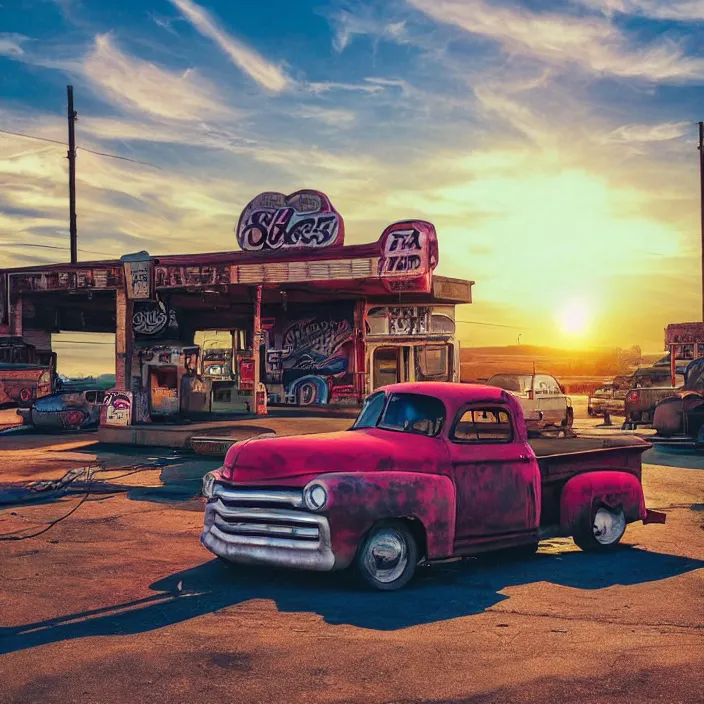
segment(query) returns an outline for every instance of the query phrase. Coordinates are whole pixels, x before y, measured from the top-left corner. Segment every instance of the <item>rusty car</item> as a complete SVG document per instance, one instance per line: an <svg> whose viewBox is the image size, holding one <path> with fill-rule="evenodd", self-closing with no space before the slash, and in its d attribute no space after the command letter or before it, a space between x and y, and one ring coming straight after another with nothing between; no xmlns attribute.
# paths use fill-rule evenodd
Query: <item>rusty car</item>
<svg viewBox="0 0 704 704"><path fill-rule="evenodd" d="M73 388L68 383L58 392L35 400L29 408L21 408L17 410L25 426L33 426L38 430L50 432L63 431L76 431L99 427L100 411L105 398L105 391L98 388L90 388L86 389Z"/></svg>
<svg viewBox="0 0 704 704"><path fill-rule="evenodd" d="M641 454L651 446L640 438L540 438L529 441L521 407L517 397L495 386L416 381L385 386L367 398L353 426L347 431L303 436L255 438L237 443L228 450L223 467L204 475L202 491L206 503L201 543L224 562L325 571L353 568L365 585L388 592L408 584L418 565L490 551L509 549L527 554L535 553L542 538L570 535L584 551L610 551L620 542L628 524L636 521L664 523L666 515L646 509L641 482Z"/></svg>
<svg viewBox="0 0 704 704"><path fill-rule="evenodd" d="M657 434L651 439L657 443L694 447L698 449L704 449L704 357L690 363L687 367L685 373L685 382L682 388L674 395L661 400L656 406L652 424Z"/></svg>
<svg viewBox="0 0 704 704"><path fill-rule="evenodd" d="M681 363L677 365L674 387L672 383L669 362L667 366L655 366L637 369L633 377L633 387L628 390L625 397L625 419L622 429L627 430L633 430L641 426L649 427L652 423L656 405L663 399L675 395L684 384L684 373L686 365Z"/></svg>
<svg viewBox="0 0 704 704"><path fill-rule="evenodd" d="M24 408L29 407L34 400L49 395L54 391L56 379L53 368L47 365L23 363L0 363L0 406L7 405L16 405Z"/></svg>
<svg viewBox="0 0 704 704"><path fill-rule="evenodd" d="M590 417L602 416L607 412L614 415L625 416L625 401L627 392L633 385L633 376L617 376L611 381L604 383L589 396L587 410Z"/></svg>

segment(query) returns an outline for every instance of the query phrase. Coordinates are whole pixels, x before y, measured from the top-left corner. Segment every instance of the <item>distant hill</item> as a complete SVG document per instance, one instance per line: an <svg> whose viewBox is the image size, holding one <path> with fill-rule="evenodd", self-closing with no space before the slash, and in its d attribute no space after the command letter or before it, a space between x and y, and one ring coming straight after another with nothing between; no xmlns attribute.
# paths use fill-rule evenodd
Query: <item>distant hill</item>
<svg viewBox="0 0 704 704"><path fill-rule="evenodd" d="M484 380L496 373L531 373L532 371L548 373L560 378L588 377L593 378L606 378L632 371L641 366L647 366L661 357L663 354L643 355L638 347L627 349L615 348L611 349L597 348L582 350L565 350L546 347L523 345L501 347L478 347L461 349L461 380L466 381L477 381Z"/></svg>

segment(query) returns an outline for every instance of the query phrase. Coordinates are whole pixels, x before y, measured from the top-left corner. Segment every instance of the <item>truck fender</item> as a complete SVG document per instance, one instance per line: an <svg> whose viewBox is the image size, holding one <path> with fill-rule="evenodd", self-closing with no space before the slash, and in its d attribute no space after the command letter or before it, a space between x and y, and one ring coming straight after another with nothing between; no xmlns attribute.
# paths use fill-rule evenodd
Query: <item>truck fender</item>
<svg viewBox="0 0 704 704"><path fill-rule="evenodd" d="M642 487L637 477L627 472L597 470L578 475L570 479L562 489L560 504L560 522L562 531L567 535L572 535L578 527L591 519L592 512L597 505L613 509L622 508L628 523L645 519L647 514Z"/></svg>
<svg viewBox="0 0 704 704"><path fill-rule="evenodd" d="M374 524L383 519L396 518L411 519L420 523L424 532L428 559L446 558L453 554L456 512L456 497L454 483L446 476L412 472L381 471L358 473L332 473L323 475L310 482L324 486L328 494L328 500L323 512L330 524L333 551L336 559L335 569L344 568L350 564L361 541Z"/></svg>

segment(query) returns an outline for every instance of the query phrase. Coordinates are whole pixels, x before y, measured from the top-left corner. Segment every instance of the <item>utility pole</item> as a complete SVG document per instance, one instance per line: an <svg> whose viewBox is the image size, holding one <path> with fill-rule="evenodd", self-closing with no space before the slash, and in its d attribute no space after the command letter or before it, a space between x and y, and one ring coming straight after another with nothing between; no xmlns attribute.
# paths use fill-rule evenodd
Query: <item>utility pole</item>
<svg viewBox="0 0 704 704"><path fill-rule="evenodd" d="M75 133L74 128L77 114L74 110L73 101L73 86L67 85L68 109L68 152L67 156L69 164L69 210L70 224L70 251L71 263L77 263L77 235L76 212L75 168L75 160L76 156L75 143Z"/></svg>
<svg viewBox="0 0 704 704"><path fill-rule="evenodd" d="M699 141L698 145L699 153L700 177L700 198L701 220L701 239L702 249L701 256L702 278L702 319L704 322L704 122L698 122L699 132Z"/></svg>

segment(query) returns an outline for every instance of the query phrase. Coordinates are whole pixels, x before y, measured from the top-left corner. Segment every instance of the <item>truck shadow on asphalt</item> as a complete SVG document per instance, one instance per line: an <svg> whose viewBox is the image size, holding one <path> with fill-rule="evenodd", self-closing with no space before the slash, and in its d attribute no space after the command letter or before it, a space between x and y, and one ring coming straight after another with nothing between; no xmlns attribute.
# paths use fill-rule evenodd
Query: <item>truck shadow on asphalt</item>
<svg viewBox="0 0 704 704"><path fill-rule="evenodd" d="M371 630L390 631L478 614L509 597L499 592L508 587L545 582L585 590L601 589L617 585L630 586L665 579L704 567L704 561L642 550L625 546L615 554L599 555L568 551L557 554L540 554L529 560L515 561L493 556L424 568L410 585L398 592L383 593L360 590L347 572L322 574L227 566L213 560L154 582L149 587L158 593L148 597L107 607L13 627L0 628L0 653L7 653L55 642L87 637L132 635L147 632L241 605L253 599L272 599L279 612L318 613L327 624L343 624Z"/></svg>

